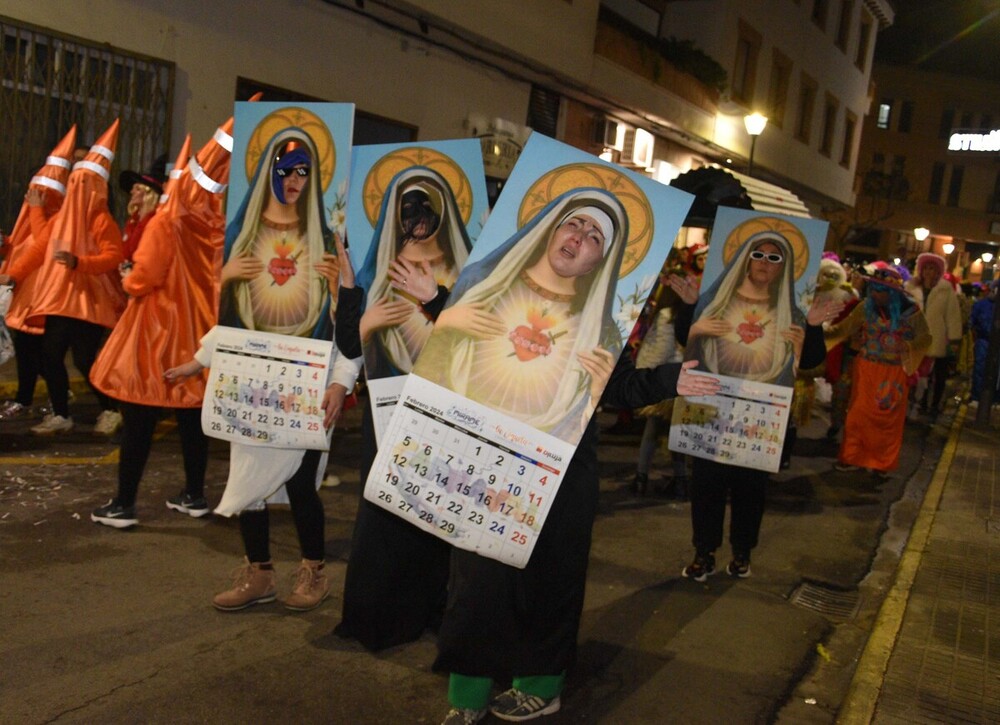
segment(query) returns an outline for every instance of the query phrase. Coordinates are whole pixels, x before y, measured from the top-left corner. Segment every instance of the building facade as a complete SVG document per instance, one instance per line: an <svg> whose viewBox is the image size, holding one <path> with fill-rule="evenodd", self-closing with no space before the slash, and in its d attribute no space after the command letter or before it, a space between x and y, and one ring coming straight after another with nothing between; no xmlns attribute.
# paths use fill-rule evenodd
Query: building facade
<svg viewBox="0 0 1000 725"><path fill-rule="evenodd" d="M1000 83L948 74L921 71L908 67L881 65L875 68L877 95L875 110L865 121L858 171L858 199L853 216L841 223L845 251L863 256L911 260L922 251L933 251L948 257L949 267L965 280L978 281L984 276L992 278L1000 241ZM930 232L923 241L915 238L914 229L925 229Z"/></svg>
<svg viewBox="0 0 1000 725"><path fill-rule="evenodd" d="M754 176L795 191L815 213L852 205L860 128L870 108L869 81L876 31L893 20L887 0L489 0L271 0L267 3L185 0L93 0L89 3L0 0L0 22L4 36L3 87L14 103L0 122L22 141L8 161L0 225L9 226L31 172L70 122L82 120L81 141L90 141L116 116L123 117L120 168L147 168L158 155L173 156L188 131L198 147L231 112L233 102L261 88L270 100L308 99L355 102L358 112L356 143L481 136L487 173L498 189L531 128L665 181L710 162L745 172L752 147L742 116L757 109L772 119L755 144Z"/></svg>

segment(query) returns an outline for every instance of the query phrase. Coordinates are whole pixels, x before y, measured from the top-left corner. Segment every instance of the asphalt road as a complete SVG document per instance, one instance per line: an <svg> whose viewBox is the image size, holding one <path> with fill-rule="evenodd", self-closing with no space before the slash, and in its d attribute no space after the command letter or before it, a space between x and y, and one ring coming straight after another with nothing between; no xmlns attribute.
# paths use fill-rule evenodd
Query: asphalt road
<svg viewBox="0 0 1000 725"><path fill-rule="evenodd" d="M85 394L74 405L77 429L53 440L29 435L29 421L0 424L0 723L170 722L436 723L446 711L446 677L430 670L435 654L433 635L375 657L330 633L339 619L345 560L359 494L356 453L360 442L360 413L349 411L336 434L328 473L340 483L322 488L332 597L317 610L295 615L276 603L224 615L209 605L243 555L235 521L213 516L198 521L165 509L164 500L181 489L183 476L178 438L170 423L162 424L138 498L140 526L127 532L91 524L88 513L112 496L117 461L114 443L89 432L97 409ZM894 565L901 541L944 441L944 426L908 425L900 472L885 484L863 474L831 472L835 446L821 437L827 423L821 418L801 432L792 468L774 476L752 578L736 581L719 574L700 585L679 577L691 554L688 504L661 497L634 498L628 491L639 439L637 432L602 436L602 502L595 531L578 663L569 676L561 713L545 718L545 723L605 723L832 722ZM299 558L290 516L279 510L273 517L273 550L282 594ZM227 470L226 446L213 443L208 478L209 502L220 498ZM819 605L802 606L791 597L803 581L817 586ZM670 468L661 459L651 479ZM602 428L610 427L614 417L601 413Z"/></svg>

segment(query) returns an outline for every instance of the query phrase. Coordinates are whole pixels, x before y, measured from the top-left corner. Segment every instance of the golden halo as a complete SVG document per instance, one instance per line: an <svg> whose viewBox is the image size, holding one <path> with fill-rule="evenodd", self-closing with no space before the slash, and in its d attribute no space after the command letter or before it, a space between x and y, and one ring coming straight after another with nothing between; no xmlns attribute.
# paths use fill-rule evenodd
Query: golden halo
<svg viewBox="0 0 1000 725"><path fill-rule="evenodd" d="M370 169L362 187L362 200L367 219L373 228L376 224L382 203L390 182L399 172L414 166L424 166L440 174L448 183L451 188L463 225L468 225L473 207L473 193L471 184L462 167L449 156L434 149L423 147L408 147L390 152L378 160Z"/></svg>
<svg viewBox="0 0 1000 725"><path fill-rule="evenodd" d="M319 159L313 164L319 167L322 190L326 191L333 177L336 166L336 150L333 138L327 125L320 117L305 108L290 106L274 111L261 120L252 133L246 147L245 161L247 180L251 181L255 172L261 155L266 149L268 143L275 134L289 127L298 127L307 133L317 148Z"/></svg>
<svg viewBox="0 0 1000 725"><path fill-rule="evenodd" d="M791 245L794 257L794 265L793 274L796 281L801 277L809 263L810 253L806 237L799 227L784 219L773 217L755 217L738 225L731 231L724 244L722 252L724 266L729 264L739 248L752 236L760 232L769 231L777 233L787 239Z"/></svg>
<svg viewBox="0 0 1000 725"><path fill-rule="evenodd" d="M651 206L645 194L634 181L621 171L611 167L595 163L574 163L550 170L534 182L523 198L518 213L518 228L522 227L553 199L570 190L583 187L599 188L611 192L621 204L629 221L629 234L618 278L626 276L638 266L650 249L654 231L654 220Z"/></svg>

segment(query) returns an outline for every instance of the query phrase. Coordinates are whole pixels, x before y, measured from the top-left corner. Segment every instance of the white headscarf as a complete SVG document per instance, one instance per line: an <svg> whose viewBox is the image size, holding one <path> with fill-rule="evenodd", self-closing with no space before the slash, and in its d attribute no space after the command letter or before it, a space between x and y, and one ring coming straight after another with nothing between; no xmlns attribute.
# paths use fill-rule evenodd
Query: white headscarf
<svg viewBox="0 0 1000 725"><path fill-rule="evenodd" d="M468 267L456 287L448 305L481 303L489 310L517 282L523 270L543 254L555 230L569 214L575 214L581 207L597 205L612 221L613 233L604 240L609 252L598 266L590 290L582 291L587 297L580 313L580 324L567 369L547 408L524 422L538 429L558 435L557 429L565 423L575 439L579 438L579 419L588 401L589 376L577 359L577 353L591 351L600 344L608 345L609 329L618 334L610 313L628 231L627 217L621 205L611 193L598 189L578 189L562 194L499 249L509 248L498 260L489 255L480 262ZM428 349L438 336L448 336L453 341L446 353L443 369L428 369L437 366L437 354L428 360L428 368L418 367L417 374L432 380L444 378L444 385L465 396L474 359L474 339L466 335L435 332L428 344ZM469 273L480 278L470 281ZM618 348L610 352L617 356Z"/></svg>

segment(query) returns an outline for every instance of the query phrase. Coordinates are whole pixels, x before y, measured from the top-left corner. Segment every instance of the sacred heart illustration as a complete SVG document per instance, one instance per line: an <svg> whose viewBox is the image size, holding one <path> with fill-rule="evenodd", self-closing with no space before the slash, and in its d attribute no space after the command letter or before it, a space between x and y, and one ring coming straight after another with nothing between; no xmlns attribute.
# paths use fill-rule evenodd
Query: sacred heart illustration
<svg viewBox="0 0 1000 725"><path fill-rule="evenodd" d="M745 321L738 326L736 331L741 340L745 344L750 344L760 338L764 335L764 327L767 323L761 324L759 321L761 316L755 312L751 312L746 315Z"/></svg>
<svg viewBox="0 0 1000 725"><path fill-rule="evenodd" d="M275 246L275 250L278 256L270 260L267 268L269 273L272 277L273 283L282 286L293 276L297 273L296 255L289 257L288 255L292 247L288 244L279 244Z"/></svg>
<svg viewBox="0 0 1000 725"><path fill-rule="evenodd" d="M530 325L519 325L507 336L514 346L514 353L521 362L526 362L541 356L546 356L550 354L557 335L552 335L546 331L557 322L552 318L548 317L545 310L540 311L533 307L528 310L527 318Z"/></svg>

